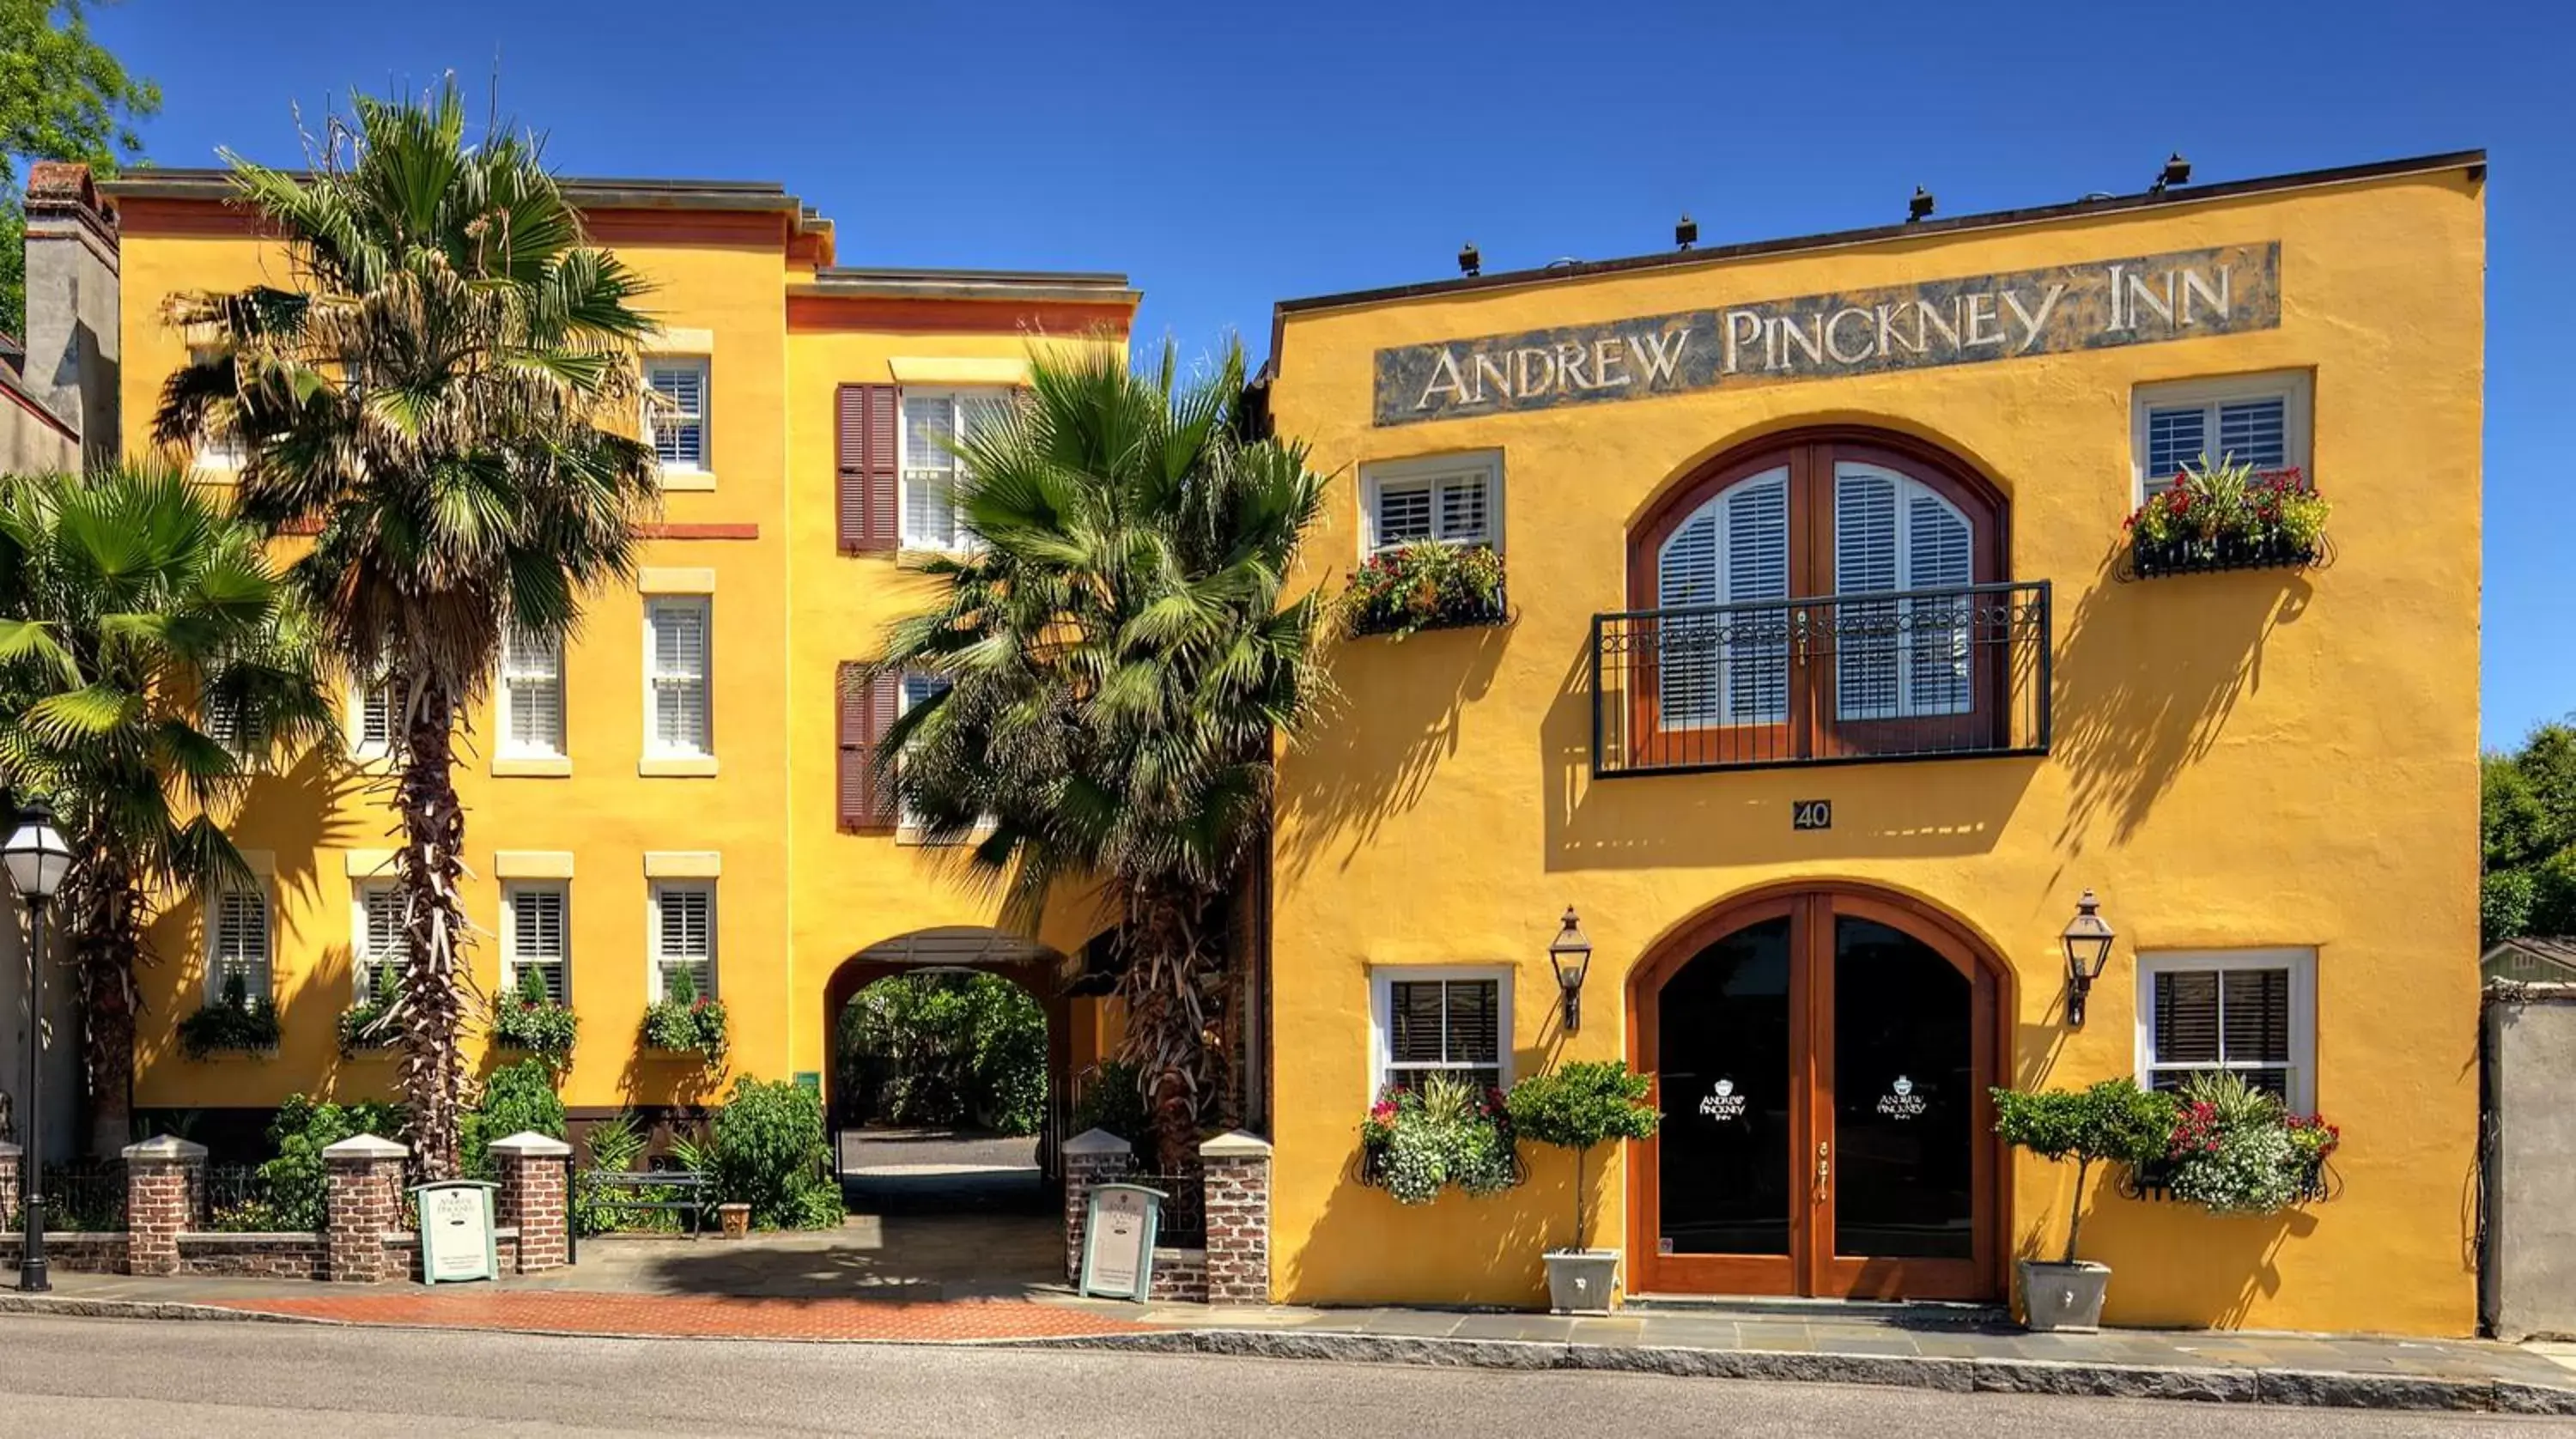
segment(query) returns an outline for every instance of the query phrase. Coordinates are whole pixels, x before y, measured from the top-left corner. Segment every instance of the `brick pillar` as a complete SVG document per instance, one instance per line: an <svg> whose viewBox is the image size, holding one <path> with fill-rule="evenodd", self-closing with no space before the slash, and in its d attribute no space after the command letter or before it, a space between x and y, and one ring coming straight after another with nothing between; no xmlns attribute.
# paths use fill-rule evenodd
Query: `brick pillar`
<svg viewBox="0 0 2576 1439"><path fill-rule="evenodd" d="M373 1283L403 1276L392 1275L383 1237L400 1226L403 1169L408 1152L404 1145L372 1135L357 1135L328 1146L322 1151L327 1170L325 1277L338 1282Z"/></svg>
<svg viewBox="0 0 2576 1439"><path fill-rule="evenodd" d="M1208 1301L1211 1305L1265 1305L1271 1302L1269 1253L1272 1144L1248 1133L1236 1130L1201 1144L1205 1210Z"/></svg>
<svg viewBox="0 0 2576 1439"><path fill-rule="evenodd" d="M1065 1142L1062 1148L1065 1178L1065 1203L1064 1226L1067 1282L1079 1283L1085 1217L1091 1190L1099 1184L1115 1182L1127 1176L1133 1165L1133 1149L1129 1141L1096 1127Z"/></svg>
<svg viewBox="0 0 2576 1439"><path fill-rule="evenodd" d="M532 1132L523 1132L492 1143L488 1148L499 1169L499 1187L495 1196L495 1226L518 1229L517 1271L530 1274L568 1264L569 1197L566 1192L570 1146L561 1140Z"/></svg>
<svg viewBox="0 0 2576 1439"><path fill-rule="evenodd" d="M127 1173L127 1273L160 1276L176 1274L179 1266L178 1236L196 1227L195 1198L203 1193L203 1170L207 1151L203 1146L171 1136L160 1136L129 1146L122 1151Z"/></svg>
<svg viewBox="0 0 2576 1439"><path fill-rule="evenodd" d="M12 1232L16 1232L19 1206L22 1202L19 1185L21 1148L13 1143L0 1140L0 1224L5 1224Z"/></svg>

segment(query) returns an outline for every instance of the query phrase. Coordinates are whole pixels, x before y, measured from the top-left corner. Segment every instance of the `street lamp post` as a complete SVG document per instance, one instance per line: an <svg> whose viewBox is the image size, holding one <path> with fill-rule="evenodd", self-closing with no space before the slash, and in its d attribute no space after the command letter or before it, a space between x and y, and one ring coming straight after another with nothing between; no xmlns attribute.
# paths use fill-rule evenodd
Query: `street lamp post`
<svg viewBox="0 0 2576 1439"><path fill-rule="evenodd" d="M21 806L19 825L0 848L11 881L30 909L32 934L29 953L28 1018L27 1142L22 1160L24 1237L19 1287L21 1292L43 1292L51 1289L43 1243L44 1204L40 1179L43 1164L41 1083L43 1044L42 978L44 971L46 910L71 866L69 848L53 825L51 808L43 799L30 799Z"/></svg>

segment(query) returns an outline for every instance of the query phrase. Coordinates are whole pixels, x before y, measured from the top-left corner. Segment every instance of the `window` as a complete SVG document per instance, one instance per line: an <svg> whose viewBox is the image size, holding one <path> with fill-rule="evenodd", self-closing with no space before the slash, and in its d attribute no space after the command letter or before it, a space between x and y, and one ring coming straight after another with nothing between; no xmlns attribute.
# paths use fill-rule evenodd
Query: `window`
<svg viewBox="0 0 2576 1439"><path fill-rule="evenodd" d="M353 685L350 700L350 739L359 757L380 757L389 751L393 720L391 694L383 684L361 682Z"/></svg>
<svg viewBox="0 0 2576 1439"><path fill-rule="evenodd" d="M955 551L970 547L972 539L957 511L956 490L964 468L952 448L1000 418L1012 402L1007 390L924 391L906 388L901 397L899 438L902 544L906 548Z"/></svg>
<svg viewBox="0 0 2576 1439"><path fill-rule="evenodd" d="M254 1004L271 998L271 930L268 895L263 887L227 888L217 894L211 908L208 925L208 1000L219 1000L234 977L239 977L246 1000Z"/></svg>
<svg viewBox="0 0 2576 1439"><path fill-rule="evenodd" d="M2138 387L2135 394L2133 424L2134 462L2138 496L2142 499L2168 489L2183 466L2232 459L2265 470L2307 466L2309 445L2310 377L2303 371Z"/></svg>
<svg viewBox="0 0 2576 1439"><path fill-rule="evenodd" d="M1363 472L1365 550L1372 554L1424 542L1500 547L1501 458L1498 451L1474 455L1448 456L1370 466Z"/></svg>
<svg viewBox="0 0 2576 1439"><path fill-rule="evenodd" d="M651 358L645 364L645 385L658 402L647 405L645 426L663 470L702 471L708 466L707 393L710 365L706 358Z"/></svg>
<svg viewBox="0 0 2576 1439"><path fill-rule="evenodd" d="M499 754L516 758L558 758L564 754L564 703L561 642L558 636L537 634L511 625L503 634L498 691Z"/></svg>
<svg viewBox="0 0 2576 1439"><path fill-rule="evenodd" d="M906 713L950 688L950 681L942 677L916 674L907 674L901 677L898 714ZM898 831L918 831L921 827L919 818L907 806L898 818Z"/></svg>
<svg viewBox="0 0 2576 1439"><path fill-rule="evenodd" d="M358 885L352 949L355 989L358 1000L364 1003L375 994L379 971L391 971L398 980L405 953L405 935L402 919L401 892L390 881L368 881Z"/></svg>
<svg viewBox="0 0 2576 1439"><path fill-rule="evenodd" d="M647 601L647 755L659 757L701 757L711 755L709 660L710 598L702 596L655 597Z"/></svg>
<svg viewBox="0 0 2576 1439"><path fill-rule="evenodd" d="M2143 954L2139 958L2138 1050L2140 1082L2157 1089L2174 1090L2192 1073L2219 1070L2236 1071L2252 1084L2281 1095L2295 1112L2315 1110L2315 954L2310 949Z"/></svg>
<svg viewBox="0 0 2576 1439"><path fill-rule="evenodd" d="M568 891L562 885L517 883L504 885L505 919L505 989L515 993L521 974L533 970L542 976L548 998L557 1003L568 1002Z"/></svg>
<svg viewBox="0 0 2576 1439"><path fill-rule="evenodd" d="M194 463L201 468L231 470L240 468L246 460L246 453L237 437L229 435L217 438L200 434L194 449ZM190 347L190 363L191 367L211 364L222 357L222 352L212 347Z"/></svg>
<svg viewBox="0 0 2576 1439"><path fill-rule="evenodd" d="M1486 1087L1501 1088L1509 1083L1511 974L1506 969L1387 969L1372 976L1378 1088L1388 1084L1411 1088L1432 1074L1450 1074Z"/></svg>
<svg viewBox="0 0 2576 1439"><path fill-rule="evenodd" d="M708 881L656 882L653 891L653 994L657 1000L668 994L670 977L677 970L687 969L699 996L715 995L714 885Z"/></svg>

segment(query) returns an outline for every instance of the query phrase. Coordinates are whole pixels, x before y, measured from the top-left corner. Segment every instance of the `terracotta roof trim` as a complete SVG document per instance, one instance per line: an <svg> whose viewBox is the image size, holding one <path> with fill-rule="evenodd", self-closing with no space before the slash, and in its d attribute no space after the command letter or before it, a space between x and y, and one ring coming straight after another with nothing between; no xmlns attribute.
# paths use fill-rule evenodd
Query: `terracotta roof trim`
<svg viewBox="0 0 2576 1439"><path fill-rule="evenodd" d="M812 213L778 181L564 177L561 182L568 197L584 209L694 209L784 213L802 219ZM223 200L233 195L231 171L217 168L154 168L131 171L99 184L102 191L116 198Z"/></svg>

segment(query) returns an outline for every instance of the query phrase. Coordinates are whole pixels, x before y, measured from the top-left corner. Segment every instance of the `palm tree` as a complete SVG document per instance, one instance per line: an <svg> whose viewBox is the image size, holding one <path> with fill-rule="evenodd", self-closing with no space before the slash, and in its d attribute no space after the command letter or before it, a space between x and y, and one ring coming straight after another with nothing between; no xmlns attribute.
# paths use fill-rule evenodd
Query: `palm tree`
<svg viewBox="0 0 2576 1439"><path fill-rule="evenodd" d="M639 523L657 502L652 449L630 435L641 399L635 347L656 325L633 305L645 283L587 237L532 137L498 126L469 148L463 105L452 79L421 103L356 99L352 124L317 146L318 169L294 176L225 153L240 200L285 238L291 282L281 287L173 296L167 320L217 343L166 384L155 428L166 443L229 437L241 448L240 512L271 533L312 533L312 547L290 575L313 604L339 669L385 694L396 716L389 749L402 844L394 863L405 934L404 973L394 1013L416 1173L428 1179L455 1173L464 1075L459 1039L471 977L462 954L470 938L457 893L466 827L453 782L457 733L489 685L505 626L557 638L575 626L584 594L632 575Z"/></svg>
<svg viewBox="0 0 2576 1439"><path fill-rule="evenodd" d="M1233 1016L1227 1012L1228 897L1268 824L1275 740L1294 731L1319 694L1317 597L1282 598L1304 530L1317 512L1322 485L1299 446L1250 435L1239 345L1199 382L1180 385L1168 344L1154 375L1132 374L1118 353L1035 360L1027 398L958 448L970 476L958 499L975 547L922 565L945 590L936 606L891 628L883 657L852 677L879 686L909 673L948 681L948 689L906 711L882 738L876 769L894 799L935 839L973 841L972 863L1002 882L1007 914L1029 926L1047 903L1098 888L1117 908L1120 993L1129 1010L1124 1050L1152 1104L1164 1167L1188 1163L1203 1113L1220 1101Z"/></svg>
<svg viewBox="0 0 2576 1439"><path fill-rule="evenodd" d="M188 886L207 894L250 873L221 824L267 757L337 735L308 622L262 552L261 538L165 466L0 481L0 778L15 794L50 797L76 859L60 896L84 1010L83 1045L95 1152L112 1154L129 1140L137 967L154 959L146 938L160 892Z"/></svg>

